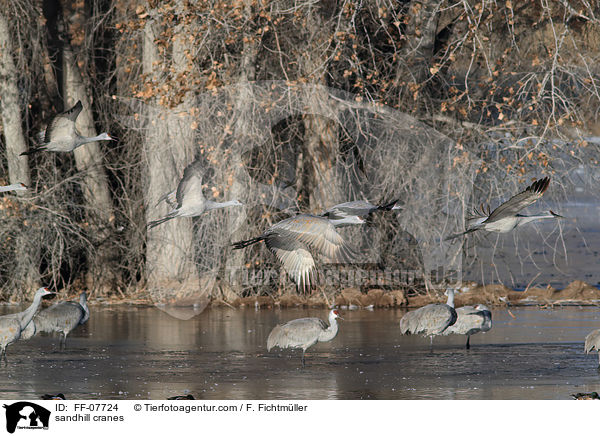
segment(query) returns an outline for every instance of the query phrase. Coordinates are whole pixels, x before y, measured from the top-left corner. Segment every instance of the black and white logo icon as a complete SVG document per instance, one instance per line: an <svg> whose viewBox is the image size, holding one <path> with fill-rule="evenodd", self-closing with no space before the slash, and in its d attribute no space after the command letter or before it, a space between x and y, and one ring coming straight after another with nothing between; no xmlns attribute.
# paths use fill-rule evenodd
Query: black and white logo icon
<svg viewBox="0 0 600 436"><path fill-rule="evenodd" d="M51 412L45 408L34 403L23 401L4 406L6 415L6 428L9 433L14 433L16 429L48 429Z"/></svg>

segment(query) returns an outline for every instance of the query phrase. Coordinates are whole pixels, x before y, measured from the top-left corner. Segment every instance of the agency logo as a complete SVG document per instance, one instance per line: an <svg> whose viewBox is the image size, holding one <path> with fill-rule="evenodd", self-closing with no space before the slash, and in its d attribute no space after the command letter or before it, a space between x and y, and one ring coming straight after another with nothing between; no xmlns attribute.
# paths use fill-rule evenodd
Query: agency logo
<svg viewBox="0 0 600 436"><path fill-rule="evenodd" d="M23 401L8 405L4 405L6 417L6 428L9 433L14 433L16 429L48 429L51 412L45 408L34 403Z"/></svg>

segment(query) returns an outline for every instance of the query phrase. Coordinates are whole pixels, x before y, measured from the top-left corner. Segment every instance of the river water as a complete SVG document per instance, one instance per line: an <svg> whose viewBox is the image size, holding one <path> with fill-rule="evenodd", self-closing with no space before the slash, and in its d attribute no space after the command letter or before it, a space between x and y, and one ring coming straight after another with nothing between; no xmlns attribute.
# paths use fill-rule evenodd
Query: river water
<svg viewBox="0 0 600 436"><path fill-rule="evenodd" d="M493 309L493 330L472 336L470 350L464 350L465 336L437 337L431 351L428 338L400 336L398 323L404 310L343 311L339 334L330 342L317 344L307 351L305 368L300 368L300 350L266 350L266 338L275 324L306 316L326 317L326 310L310 309L270 310L211 308L191 320L181 321L153 307L92 307L90 321L69 335L65 350L60 350L57 337L43 335L8 346L8 366L0 365L0 396L4 399L37 399L41 394L62 392L68 399L162 399L187 392L200 399L569 399L570 393L600 391L597 353L585 356L583 349L584 335L600 326L600 307L564 307L559 309L511 308L512 317L506 308ZM15 307L1 307L2 314L15 311Z"/></svg>

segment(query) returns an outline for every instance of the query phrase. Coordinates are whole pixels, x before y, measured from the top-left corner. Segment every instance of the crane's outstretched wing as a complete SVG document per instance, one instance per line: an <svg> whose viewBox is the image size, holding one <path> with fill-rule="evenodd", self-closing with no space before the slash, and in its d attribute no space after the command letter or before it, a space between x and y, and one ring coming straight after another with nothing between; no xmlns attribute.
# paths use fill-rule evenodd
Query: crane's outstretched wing
<svg viewBox="0 0 600 436"><path fill-rule="evenodd" d="M45 131L44 141L48 143L57 138L68 136L74 136L75 130L75 122L83 107L81 101L78 101L73 107L61 113L54 116L50 121Z"/></svg>
<svg viewBox="0 0 600 436"><path fill-rule="evenodd" d="M183 176L178 185L176 195L177 206L181 207L184 197L190 201L196 204L203 202L204 198L202 191L202 182L203 172L202 163L197 160L185 168Z"/></svg>
<svg viewBox="0 0 600 436"><path fill-rule="evenodd" d="M315 272L315 261L304 243L290 237L283 232L280 234L271 234L265 239L265 243L268 249L275 254L289 275L296 284L299 290L301 290L305 293L316 285Z"/></svg>
<svg viewBox="0 0 600 436"><path fill-rule="evenodd" d="M281 231L289 235L289 237L297 240L313 248L332 261L343 263L354 259L354 254L348 245L335 229L335 226L326 218L317 216L301 214L281 221L272 226L268 231L276 233Z"/></svg>
<svg viewBox="0 0 600 436"><path fill-rule="evenodd" d="M514 196L494 210L486 221L487 223L497 221L503 218L516 215L521 210L530 205L543 196L549 185L550 179L549 177L545 177L533 183L522 192Z"/></svg>

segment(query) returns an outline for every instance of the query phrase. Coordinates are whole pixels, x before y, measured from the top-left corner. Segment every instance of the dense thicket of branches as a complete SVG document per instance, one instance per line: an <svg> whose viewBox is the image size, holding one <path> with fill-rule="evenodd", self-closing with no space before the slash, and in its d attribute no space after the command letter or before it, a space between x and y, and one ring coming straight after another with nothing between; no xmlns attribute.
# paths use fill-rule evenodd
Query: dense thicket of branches
<svg viewBox="0 0 600 436"><path fill-rule="evenodd" d="M16 107L2 104L2 180L9 182L9 171L21 158L20 178L30 171L30 192L21 196L6 194L0 199L0 284L4 297L18 299L30 292L36 280L59 287L88 287L100 295L147 289L157 301L194 301L211 296L281 291L280 281L259 285L240 279L239 271L276 266L274 258L259 247L232 254L230 242L258 235L267 226L298 211L318 212L338 202L362 198L382 202L398 198L405 210L380 216L370 228L342 230L361 254L361 262L383 268L422 270L459 268L464 256L462 244L444 244L443 236L462 228L465 213L479 203L510 195L534 177L553 176L552 200L559 201L573 191L572 168L583 165L583 186L593 186L598 155L597 110L600 101L598 67L599 5L583 0L492 1L476 0L217 1L157 0L136 3L122 0L0 0L0 46L2 91L16 93ZM47 117L73 104L80 98L88 111L88 129L109 132L120 140L90 145L79 154L40 153L27 159L15 156L14 127L19 124L30 147ZM246 204L246 208L221 210L193 219L176 219L148 232L145 224L169 211L158 197L176 188L185 166L199 159L205 168L205 196L220 201L236 198Z"/></svg>

